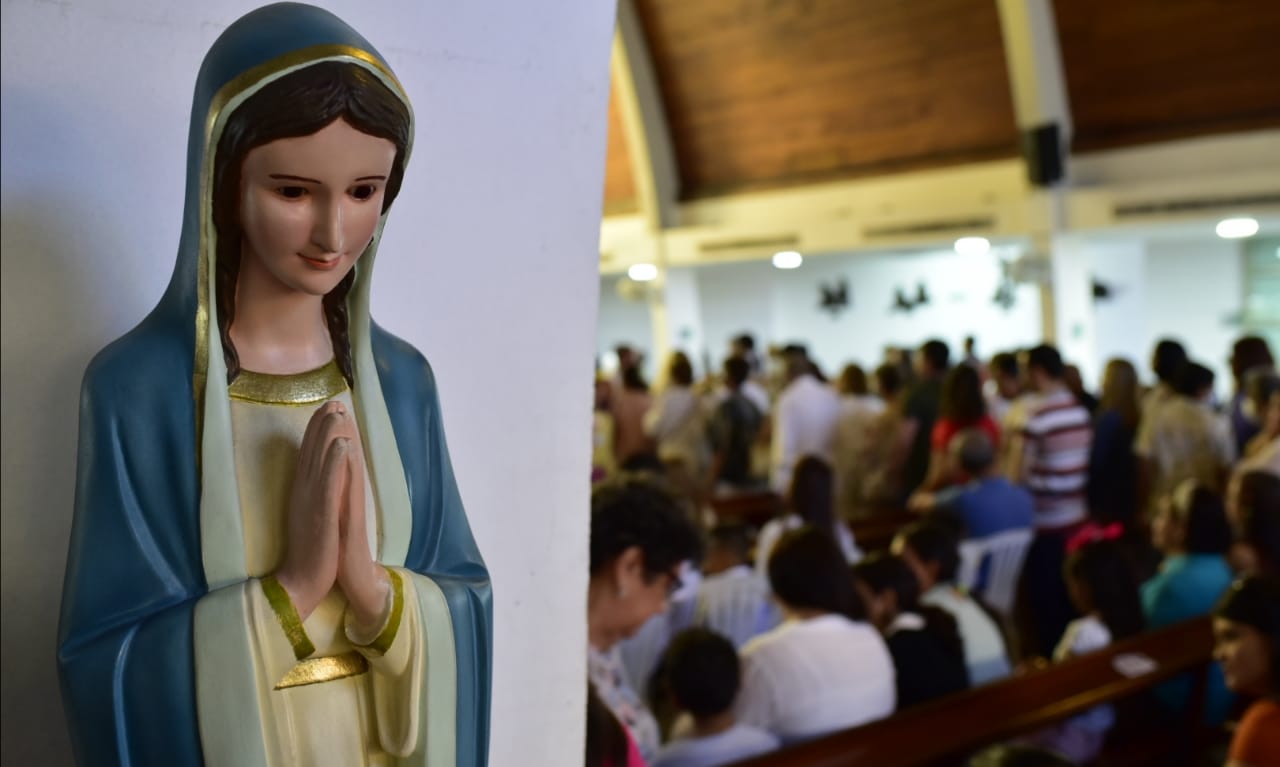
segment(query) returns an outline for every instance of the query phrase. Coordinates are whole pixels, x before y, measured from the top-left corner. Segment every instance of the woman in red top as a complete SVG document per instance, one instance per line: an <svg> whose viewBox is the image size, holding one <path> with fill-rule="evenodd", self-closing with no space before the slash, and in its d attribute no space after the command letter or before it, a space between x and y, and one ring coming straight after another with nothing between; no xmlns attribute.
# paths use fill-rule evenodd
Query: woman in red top
<svg viewBox="0 0 1280 767"><path fill-rule="evenodd" d="M942 386L939 416L931 433L931 456L928 473L921 490L932 491L967 480L947 459L947 449L954 436L967 429L976 428L986 433L998 449L1000 433L998 425L988 414L979 372L971 365L957 365L948 372Z"/></svg>
<svg viewBox="0 0 1280 767"><path fill-rule="evenodd" d="M1273 578L1251 577L1237 582L1227 593L1214 613L1215 659L1221 664L1227 686L1239 693L1258 698L1245 712L1231 742L1227 767L1268 767L1280 764L1280 582Z"/></svg>

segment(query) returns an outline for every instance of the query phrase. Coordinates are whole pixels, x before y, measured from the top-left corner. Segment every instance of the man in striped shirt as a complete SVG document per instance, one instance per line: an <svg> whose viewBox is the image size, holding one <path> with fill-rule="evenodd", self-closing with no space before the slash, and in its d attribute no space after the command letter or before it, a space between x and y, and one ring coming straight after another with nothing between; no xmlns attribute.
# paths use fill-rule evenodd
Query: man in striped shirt
<svg viewBox="0 0 1280 767"><path fill-rule="evenodd" d="M1011 435L1010 480L1027 488L1034 498L1036 535L1028 554L1021 581L1039 652L1048 656L1074 613L1062 574L1066 541L1086 522L1087 514L1085 490L1093 427L1087 410L1076 399L1064 381L1065 367L1058 350L1043 344L1028 352L1025 367L1035 398L1028 403L1026 418L1017 432Z"/></svg>

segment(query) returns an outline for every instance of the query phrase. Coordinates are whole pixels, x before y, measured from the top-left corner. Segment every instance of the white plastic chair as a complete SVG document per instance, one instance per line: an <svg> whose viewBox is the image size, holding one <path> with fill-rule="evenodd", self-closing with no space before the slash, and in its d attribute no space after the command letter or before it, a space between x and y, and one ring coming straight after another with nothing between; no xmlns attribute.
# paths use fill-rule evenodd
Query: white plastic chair
<svg viewBox="0 0 1280 767"><path fill-rule="evenodd" d="M1016 597L1019 578L1033 535L1033 529L1026 528L1007 531L986 537L962 541L959 548L961 562L957 576L958 583L969 589L974 589L982 561L989 559L986 583L981 595L986 602L1006 617L1011 615Z"/></svg>

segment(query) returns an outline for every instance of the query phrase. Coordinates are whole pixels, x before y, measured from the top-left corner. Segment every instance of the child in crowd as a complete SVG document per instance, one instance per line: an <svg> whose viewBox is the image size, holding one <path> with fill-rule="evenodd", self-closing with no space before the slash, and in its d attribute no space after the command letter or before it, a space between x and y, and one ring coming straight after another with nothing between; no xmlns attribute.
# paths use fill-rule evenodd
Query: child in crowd
<svg viewBox="0 0 1280 767"><path fill-rule="evenodd" d="M1099 540L1086 543L1068 556L1064 569L1064 577L1074 606L1082 616L1069 624L1054 652L1053 661L1059 662L1105 648L1113 642L1140 633L1144 625L1138 588L1129 561L1120 545L1112 540ZM1115 710L1109 705L1101 705L1035 735L1031 740L1082 763L1090 761L1100 753L1107 733L1115 723Z"/></svg>
<svg viewBox="0 0 1280 767"><path fill-rule="evenodd" d="M779 742L774 736L760 729L736 722L732 708L740 686L740 666L736 650L730 641L715 632L697 628L687 630L675 638L669 648L663 662L665 684L677 707L688 714L693 720L691 736L673 741L661 749L652 767L714 767L765 753L778 748Z"/></svg>
<svg viewBox="0 0 1280 767"><path fill-rule="evenodd" d="M919 604L920 586L912 570L902 558L877 551L853 567L854 582L871 620L884 635L895 665L898 710L967 689L969 684L963 644L955 618L943 609Z"/></svg>

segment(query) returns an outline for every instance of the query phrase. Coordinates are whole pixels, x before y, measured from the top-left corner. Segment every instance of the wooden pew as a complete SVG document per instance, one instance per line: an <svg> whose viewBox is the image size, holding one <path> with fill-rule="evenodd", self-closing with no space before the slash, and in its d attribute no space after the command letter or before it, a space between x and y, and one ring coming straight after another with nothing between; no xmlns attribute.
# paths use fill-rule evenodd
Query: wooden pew
<svg viewBox="0 0 1280 767"><path fill-rule="evenodd" d="M742 521L759 528L785 510L785 501L778 493L764 492L714 498L710 500L711 507L720 521ZM899 508L885 507L851 521L849 525L859 547L865 551L887 548L898 530L920 517Z"/></svg>
<svg viewBox="0 0 1280 767"><path fill-rule="evenodd" d="M785 503L782 497L774 492L762 492L712 498L709 505L721 522L741 521L759 528L784 510Z"/></svg>
<svg viewBox="0 0 1280 767"><path fill-rule="evenodd" d="M736 767L904 767L929 764L944 758L962 756L974 750L1040 729L1100 704L1123 699L1188 670L1197 670L1197 688L1186 727L1170 733L1165 743L1171 751L1181 746L1183 755L1189 753L1203 706L1204 681L1212 653L1211 620L1206 617L1131 638L1098 652L1053 665L1045 669L954 695L875 722L732 765ZM1112 667L1115 657L1137 653L1156 661L1155 671L1129 679Z"/></svg>

